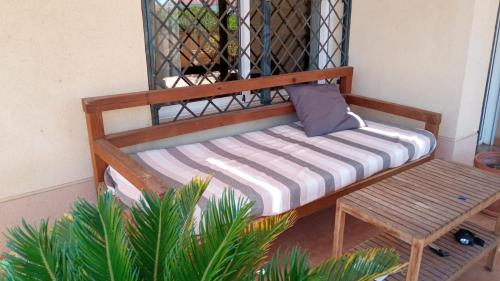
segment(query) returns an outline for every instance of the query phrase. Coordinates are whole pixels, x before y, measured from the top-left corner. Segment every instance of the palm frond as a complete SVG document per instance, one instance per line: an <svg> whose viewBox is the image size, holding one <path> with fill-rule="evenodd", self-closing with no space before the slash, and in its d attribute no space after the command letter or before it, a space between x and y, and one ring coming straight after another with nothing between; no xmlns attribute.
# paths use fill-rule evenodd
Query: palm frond
<svg viewBox="0 0 500 281"><path fill-rule="evenodd" d="M17 280L61 280L60 269L58 263L58 254L55 236L50 233L48 226L48 221L42 220L38 229L28 224L23 220L22 227L15 227L9 231L7 236L8 240L7 247L13 252L5 254L6 261L10 268L10 272L17 277Z"/></svg>
<svg viewBox="0 0 500 281"><path fill-rule="evenodd" d="M294 248L290 251L287 251L282 258L279 251L272 257L266 265L259 270L256 276L259 281L299 281L303 280L312 281L371 281L377 278L398 272L406 266L398 264L399 257L395 251L387 249L370 249L351 254L345 255L336 260L330 259L316 267L310 267L309 262L309 256L301 252L298 248Z"/></svg>
<svg viewBox="0 0 500 281"><path fill-rule="evenodd" d="M194 178L190 183L184 186L175 192L171 188L166 192L160 200L159 195L144 193L143 198L139 205L131 208L132 221L127 228L133 248L139 270L140 277L144 280L163 280L167 270L167 258L171 258L175 256L176 249L182 251L181 244L193 235L193 217L197 203L208 185L210 179L203 180L199 178Z"/></svg>
<svg viewBox="0 0 500 281"><path fill-rule="evenodd" d="M260 251L259 257L253 256L252 259L257 262L253 265L258 266L260 262L265 260L267 258L267 254L270 248L273 241L286 230L293 226L297 218L296 213L292 211L281 215L266 217L254 221L247 227L246 232L247 233L255 235L255 238L251 237L255 241L257 241L257 245Z"/></svg>
<svg viewBox="0 0 500 281"><path fill-rule="evenodd" d="M346 281L369 281L386 275L395 273L403 269L406 265L398 264L399 256L393 249L367 249L359 252L347 254L336 260L329 260L320 265L313 270L313 273L317 275L322 276L329 281L335 281L339 280Z"/></svg>
<svg viewBox="0 0 500 281"><path fill-rule="evenodd" d="M311 269L309 263L309 256L298 249L295 247L291 250L286 252L282 258L279 249L269 261L266 266L260 269L257 275L259 281L311 281L322 280L319 276L311 273Z"/></svg>
<svg viewBox="0 0 500 281"><path fill-rule="evenodd" d="M240 271L235 273L232 277L240 276L245 272L254 272L256 268L259 268L267 258L268 253L272 243L276 238L293 225L296 219L296 215L293 211L286 214L275 216L261 218L251 223L245 228L244 232L241 236L239 243L238 251L233 256L232 263L247 265L240 267Z"/></svg>
<svg viewBox="0 0 500 281"><path fill-rule="evenodd" d="M196 206L211 179L196 178L178 191L168 190L163 197L145 193L140 204L131 208L131 218L125 227L122 207L111 194L99 194L97 207L83 200L74 205L72 216L56 221L53 228L49 229L47 221L42 221L39 227L33 227L23 221L21 226L9 230L8 245L12 251L4 255L6 259L0 262L0 281L49 280L66 280L70 281L89 280L134 281L138 280L187 281L197 280L208 281L243 280L252 281L305 281L368 281L401 270L405 265L398 265L399 256L391 249L373 249L346 255L337 260L329 260L316 267L309 266L309 255L295 248L281 256L279 252L264 264L272 242L295 222L296 217L294 213L260 219L256 221L251 220L251 202L236 198L232 190L226 190L219 199L210 199L201 215L199 223L194 221Z"/></svg>
<svg viewBox="0 0 500 281"><path fill-rule="evenodd" d="M204 210L199 226L199 233L187 242L179 256L175 261L186 266L180 267L172 265L172 275L168 278L178 280L241 280L249 276L264 259L272 241L292 224L296 216L292 213L282 216L265 218L255 223L251 223L250 213L252 204L245 200L235 199L233 191L227 189L219 200L211 199Z"/></svg>
<svg viewBox="0 0 500 281"><path fill-rule="evenodd" d="M74 238L73 231L74 222L69 214L56 221L52 230L54 235L57 242L56 246L59 253L59 258L58 265L59 263L62 279L63 280L69 281L78 280L82 280L84 276L81 276L81 266L78 262L77 253L78 255L77 245L78 241Z"/></svg>
<svg viewBox="0 0 500 281"><path fill-rule="evenodd" d="M5 259L3 260L0 259L0 281L16 281L14 270L11 264L6 260Z"/></svg>
<svg viewBox="0 0 500 281"><path fill-rule="evenodd" d="M211 181L211 176L204 179L198 177L194 177L189 183L185 185L181 188L177 190L176 194L175 203L180 209L183 220L188 224L192 223L193 216L195 211L195 207L199 200Z"/></svg>
<svg viewBox="0 0 500 281"><path fill-rule="evenodd" d="M173 203L175 196L173 190L168 190L161 200L157 194L153 194L143 193L143 199L139 206L131 207L132 221L127 228L137 264L139 269L139 273L142 280L151 280L153 281L162 280L165 273L166 263L166 259L171 253L176 244L182 223L180 213Z"/></svg>
<svg viewBox="0 0 500 281"><path fill-rule="evenodd" d="M237 247L240 236L250 220L249 216L251 207L251 204L241 199L235 200L233 191L226 191L219 200L210 199L203 214L199 226L199 235L189 240L188 250L185 254L181 255L183 265L190 263L182 268L178 267L175 271L177 275L176 280L198 280L202 281L215 280L230 280L227 276L238 270L241 265L235 264L230 268L227 267L231 262Z"/></svg>
<svg viewBox="0 0 500 281"><path fill-rule="evenodd" d="M137 275L132 266L132 256L127 237L125 232L122 215L123 211L114 197L110 193L98 195L98 202L97 207L83 200L76 202L73 213L74 225L72 234L78 241L78 261L82 266L82 270L85 277L90 280L101 280L120 281L137 280Z"/></svg>

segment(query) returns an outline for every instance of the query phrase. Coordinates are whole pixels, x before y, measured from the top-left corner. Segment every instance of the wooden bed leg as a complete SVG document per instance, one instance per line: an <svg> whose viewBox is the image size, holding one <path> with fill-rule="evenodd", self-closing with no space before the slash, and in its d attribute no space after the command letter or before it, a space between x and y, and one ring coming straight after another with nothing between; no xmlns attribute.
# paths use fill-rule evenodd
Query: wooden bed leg
<svg viewBox="0 0 500 281"><path fill-rule="evenodd" d="M344 230L346 213L342 210L341 206L337 200L336 206L335 221L334 223L333 240L332 257L336 259L339 258L342 254L343 242Z"/></svg>
<svg viewBox="0 0 500 281"><path fill-rule="evenodd" d="M104 174L106 167L106 163L95 153L94 146L95 139L96 140L104 137L104 127L103 123L102 112L97 112L95 113L86 113L87 128L88 132L88 137L90 146L93 169L95 188L98 193L99 183L104 181Z"/></svg>
<svg viewBox="0 0 500 281"><path fill-rule="evenodd" d="M497 217L495 228L494 232L497 237L497 243L496 247L492 250L488 257L486 266L489 271L493 271L495 266L498 254L498 252L500 248L500 213Z"/></svg>

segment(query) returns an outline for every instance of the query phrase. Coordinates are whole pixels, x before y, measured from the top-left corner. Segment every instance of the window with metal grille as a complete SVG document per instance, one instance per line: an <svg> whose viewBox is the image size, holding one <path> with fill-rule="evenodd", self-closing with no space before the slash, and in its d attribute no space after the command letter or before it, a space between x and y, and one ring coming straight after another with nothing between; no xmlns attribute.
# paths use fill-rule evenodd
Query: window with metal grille
<svg viewBox="0 0 500 281"><path fill-rule="evenodd" d="M240 79L347 65L350 15L350 0L155 0L143 0L143 9L148 66L148 72L151 89L182 87ZM161 104L152 106L152 115L154 124L211 114L288 101L288 96L283 89L268 89L246 93L237 93L224 97L210 98L202 100L191 100L173 104Z"/></svg>

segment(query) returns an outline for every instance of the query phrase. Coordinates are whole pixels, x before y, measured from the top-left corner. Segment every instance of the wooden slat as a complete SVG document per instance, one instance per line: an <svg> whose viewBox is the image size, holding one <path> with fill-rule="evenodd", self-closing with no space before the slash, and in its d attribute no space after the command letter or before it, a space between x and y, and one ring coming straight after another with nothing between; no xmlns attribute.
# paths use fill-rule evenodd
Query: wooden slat
<svg viewBox="0 0 500 281"><path fill-rule="evenodd" d="M440 257L435 254L427 247L424 250L422 265L420 271L420 280L453 280L458 277L473 264L488 254L496 245L498 238L491 232L469 222L465 223L453 229L434 242L438 246L451 253L449 257ZM408 261L410 245L399 240L387 234L381 234L364 242L349 251L357 251L375 246L380 247L393 248L400 253L401 262ZM485 241L485 247L475 246L462 246L455 241L453 235L459 228L469 229ZM405 280L405 273L403 272L388 277L388 280Z"/></svg>
<svg viewBox="0 0 500 281"><path fill-rule="evenodd" d="M344 95L347 103L367 108L375 109L379 111L404 117L425 122L426 124L426 128L430 131L436 136L438 135L438 131L439 125L441 121L441 114L417 108L384 101L367 97L351 94L353 95Z"/></svg>
<svg viewBox="0 0 500 281"><path fill-rule="evenodd" d="M293 113L294 109L291 102L284 103L249 109L217 114L173 122L166 123L154 126L107 135L105 138L118 147L123 147L147 142L180 135L216 128L234 124L289 114Z"/></svg>
<svg viewBox="0 0 500 281"><path fill-rule="evenodd" d="M470 180L481 182L485 184L484 188L490 189L492 188L496 190L500 189L500 178L498 175L479 169L470 169L470 167L467 167L460 164L448 162L439 159L435 159L437 160L430 164L433 168L438 168L443 170L447 172L451 172L454 174L462 176Z"/></svg>
<svg viewBox="0 0 500 281"><path fill-rule="evenodd" d="M445 216L439 214L428 208L425 208L417 204L413 204L408 200L409 198L402 197L397 193L388 192L384 192L378 189L370 189L365 192L367 195L377 199L380 202L393 208L400 208L400 206L396 206L392 203L396 202L400 202L403 207L403 210L409 214L413 214L417 217L421 219L423 224L427 224L435 226L447 221Z"/></svg>
<svg viewBox="0 0 500 281"><path fill-rule="evenodd" d="M393 187L390 189L394 192L414 192L416 196L407 200L414 200L414 202L418 202L418 204L427 205L435 201L433 200L437 199L440 204L449 209L453 213L454 217L461 214L465 211L467 207L462 204L457 204L456 197L452 198L441 196L435 196L437 195L432 188L430 189L424 186L420 186L401 181L396 180L391 178L380 185L383 186L390 185ZM399 187L400 191L396 191Z"/></svg>
<svg viewBox="0 0 500 281"><path fill-rule="evenodd" d="M444 219L449 219L457 215L457 211L449 208L443 207L442 201L438 198L433 197L422 193L412 189L400 189L391 185L387 185L383 183L380 184L381 187L380 192L384 194L390 192L393 196L397 198L396 200L404 201L406 199L413 207L418 209L422 208L426 208L430 216L439 216ZM420 197L424 197L427 201L425 205L420 204ZM386 188L389 191L385 191Z"/></svg>
<svg viewBox="0 0 500 281"><path fill-rule="evenodd" d="M396 220L397 223L401 223L408 227L410 226L415 229L419 231L423 231L424 230L429 233L434 229L440 226L440 224L433 223L431 224L427 223L429 222L421 212L410 207L405 207L398 205L394 205L394 202L390 203L382 200L377 197L373 196L369 193L362 190L364 192L358 192L349 199L355 198L359 200L364 204L370 204L366 206L368 206L376 208L377 212L382 215L387 217L391 217Z"/></svg>
<svg viewBox="0 0 500 281"><path fill-rule="evenodd" d="M411 171L400 178L396 178L399 180L403 180L413 181L417 183L424 183L426 187L439 189L440 193L447 193L444 195L450 195L449 199L450 198L456 198L460 195L464 195L464 197L468 200L464 200L465 203L473 205L480 202L484 199L488 197L487 195L479 196L474 189L466 189L466 186L457 184L455 185L451 182L447 180L443 177L438 178L430 176L423 178L421 173L415 171Z"/></svg>
<svg viewBox="0 0 500 281"><path fill-rule="evenodd" d="M449 188L461 193L462 194L469 196L473 199L482 200L498 192L500 189L491 188L492 181L482 182L474 178L466 178L457 173L451 175L447 173L441 173L440 169L429 170L432 168L427 166L423 171L432 172L438 176L439 178L430 179L431 182L435 182L442 183L448 186ZM418 176L418 174L414 174L414 176Z"/></svg>
<svg viewBox="0 0 500 281"><path fill-rule="evenodd" d="M403 262L409 260L409 251L410 246L407 244L393 237L380 235L378 238L380 238L379 240L375 240L379 247L387 247L387 245L395 245L395 249L401 248L408 249L408 251L399 251L401 261ZM442 281L442 275L445 274L447 269L442 269L438 267L435 271L421 271L421 275L422 279L428 280L437 280ZM446 265L446 261L439 260L434 260L430 261L429 259L422 259L422 264L427 266L433 267L440 266L444 267L446 266L450 266L456 270L458 269L454 264L450 264Z"/></svg>
<svg viewBox="0 0 500 281"><path fill-rule="evenodd" d="M289 85L339 77L345 79L353 75L353 67L339 67L330 69L299 72L295 73L256 78L203 85L168 89L147 91L123 94L111 95L87 98L82 100L82 105L85 112L98 112L148 105L211 97L220 96L244 91L248 91ZM340 79L343 91L350 90L350 81Z"/></svg>
<svg viewBox="0 0 500 281"><path fill-rule="evenodd" d="M422 176L414 178L405 174L405 177L395 177L393 180L406 183L409 187L411 185L416 188L420 189L422 193L426 192L435 196L440 196L437 197L446 200L450 205L454 205L459 206L464 210L474 206L474 202L471 202L471 200L459 200L458 197L461 193L460 191L455 191L448 188L443 188L444 183L442 184L437 183L423 180Z"/></svg>
<svg viewBox="0 0 500 281"><path fill-rule="evenodd" d="M348 199L344 197L338 200L337 204L342 204L342 208L349 214L355 217L364 221L375 225L379 228L386 232L399 238L405 241L412 241L415 237L419 239L423 239L428 233L423 233L417 229L412 228L408 226L400 224L394 219L383 215L378 212L373 212L375 211L365 209L361 211L364 206L359 204L359 202L353 202Z"/></svg>
<svg viewBox="0 0 500 281"><path fill-rule="evenodd" d="M426 178L429 182L433 182L442 185L447 185L448 189L453 190L460 193L468 196L474 199L483 200L499 191L487 187L483 184L477 182L472 178L465 180L461 180L458 174L449 175L451 174L441 174L439 169L430 169L430 167L425 167L421 170L425 173L433 173L437 176L433 177ZM422 174L418 171L413 171L407 174L408 177L412 176L417 177ZM474 186L474 189L469 187Z"/></svg>

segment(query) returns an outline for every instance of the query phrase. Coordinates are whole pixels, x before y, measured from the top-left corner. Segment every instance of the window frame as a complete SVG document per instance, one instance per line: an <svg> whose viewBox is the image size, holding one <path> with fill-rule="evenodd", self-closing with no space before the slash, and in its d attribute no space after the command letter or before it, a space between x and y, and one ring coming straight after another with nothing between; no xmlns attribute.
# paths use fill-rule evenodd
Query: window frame
<svg viewBox="0 0 500 281"><path fill-rule="evenodd" d="M157 89L154 74L154 67L155 43L152 35L155 31L152 22L151 5L155 5L155 0L141 0L144 34L147 67L148 85L150 90ZM238 60L239 70L237 75L237 79L248 79L251 75L251 55L250 47L252 43L251 34L249 26L251 25L250 15L243 17L239 16L238 34L239 42L239 55ZM349 60L348 56L352 2L352 0L337 0L343 3L342 27L341 42L336 44L340 49L340 66L347 66ZM330 63L333 56L326 53L331 50L325 50L323 45L319 50L317 67L321 69L335 66ZM150 105L150 108L153 126L160 124L160 111L163 107L172 106L165 104ZM239 13L241 14L250 13L251 5L249 0L236 0ZM321 4L320 13L332 7L332 2L338 2L335 0L311 0L311 3ZM331 36L326 34L334 31L325 30L325 25L320 26L319 40L327 40L326 44L330 44ZM249 98L249 93L242 93L238 98L243 101ZM202 99L217 106L217 101ZM328 17L335 11L330 10ZM201 104L202 101L192 101ZM328 28L332 28L330 21ZM203 111L207 109L195 108ZM322 13L321 17L326 17ZM319 19L324 21L324 18ZM173 121L177 120L175 117Z"/></svg>

